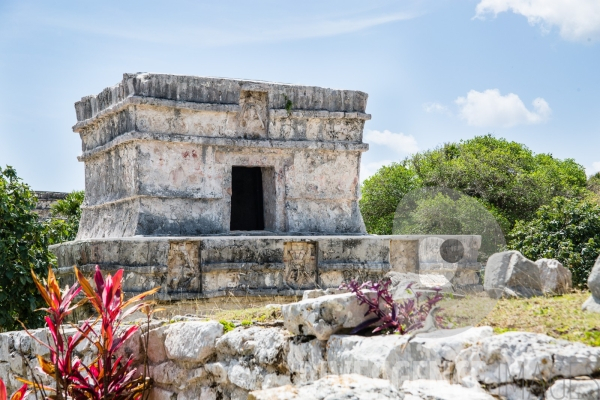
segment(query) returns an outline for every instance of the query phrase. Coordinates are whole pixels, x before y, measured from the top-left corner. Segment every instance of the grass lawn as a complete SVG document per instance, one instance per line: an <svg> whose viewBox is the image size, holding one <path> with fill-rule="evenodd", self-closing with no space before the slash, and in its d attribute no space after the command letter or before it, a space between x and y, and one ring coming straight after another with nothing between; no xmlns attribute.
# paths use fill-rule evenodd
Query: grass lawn
<svg viewBox="0 0 600 400"><path fill-rule="evenodd" d="M502 299L497 301L478 296L457 300L444 300L441 305L448 314L453 316L452 321L456 327L465 325L491 326L497 334L509 331L525 331L545 334L557 338L581 342L593 346L600 346L600 314L581 311L582 303L590 296L590 292L575 292L564 296L546 297L539 297L528 299ZM232 304L228 307L205 307L201 310L185 310L195 315L218 321L235 321L244 325L267 323L282 319L281 313L277 308L266 307L262 304L241 304ZM290 302L297 299L270 299L274 303ZM185 314L178 309L170 311L170 315Z"/></svg>
<svg viewBox="0 0 600 400"><path fill-rule="evenodd" d="M578 341L593 346L600 346L600 314L581 311L581 307L584 301L591 295L587 291L552 297L539 297L528 299L505 299L499 300L490 314L479 323L480 326L488 325L493 327L496 333L501 333L509 331L525 331L545 334L552 337L574 341Z"/></svg>

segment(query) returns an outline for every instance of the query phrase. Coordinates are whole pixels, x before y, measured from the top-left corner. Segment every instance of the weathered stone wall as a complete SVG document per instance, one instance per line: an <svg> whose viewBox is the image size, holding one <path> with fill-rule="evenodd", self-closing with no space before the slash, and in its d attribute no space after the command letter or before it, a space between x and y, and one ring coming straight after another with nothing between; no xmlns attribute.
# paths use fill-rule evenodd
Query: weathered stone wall
<svg viewBox="0 0 600 400"><path fill-rule="evenodd" d="M463 274L475 274L475 286L479 283L477 253L480 242L479 236L439 236L438 237L418 236L216 236L190 237L141 237L80 240L52 246L51 250L57 257L62 282L73 282L73 264L90 274L96 264L107 273L121 268L125 269L124 290L128 293L134 293L160 286L159 298L166 300L190 298L209 298L227 295L300 295L304 289L333 288L352 279L379 280L389 271L433 273L443 274L459 289L470 285L463 283ZM452 264L441 259L439 245L449 238L460 240L466 250L463 258ZM429 261L423 269L420 265L420 258ZM120 220L112 220L116 226L122 226Z"/></svg>
<svg viewBox="0 0 600 400"><path fill-rule="evenodd" d="M39 215L41 220L46 220L50 218L50 209L51 205L57 201L65 198L69 193L58 192L36 191L35 193L38 199L37 205L34 211Z"/></svg>
<svg viewBox="0 0 600 400"><path fill-rule="evenodd" d="M365 391L371 379L384 379L388 387L415 395L412 399L493 399L492 395L503 398L524 399L558 398L558 387L568 399L571 391L580 390L575 378L599 383L589 379L600 371L600 348L555 339L540 334L516 332L493 336L491 327L483 327L423 334L409 341L408 336L393 335L369 337L340 334L341 329L355 326L364 320L365 305L359 306L351 293L306 300L283 307L284 325L239 327L225 334L219 322L189 319L179 322L153 321L149 331L148 357L154 385L151 399L246 399L251 391L256 399L303 399L315 397L294 397L303 387L329 375L357 374L365 377ZM36 367L35 354L47 355L48 351L22 332L0 333L0 375L11 391L21 385L14 377L27 374L26 364ZM141 332L127 341L123 353L132 355L140 366L145 345L145 332ZM88 362L94 356L94 347L85 342L77 347L77 355ZM279 397L260 390L284 386L285 396ZM317 336L298 331L298 323L305 327L318 327ZM36 330L35 337L47 341L47 330ZM589 398L598 398L600 386L596 385L592 390ZM363 390L360 385L353 385L352 390ZM314 315L322 315L320 320L313 319ZM297 313L304 309L308 314Z"/></svg>
<svg viewBox="0 0 600 400"><path fill-rule="evenodd" d="M73 129L81 135L83 153L80 159L86 166L86 198L77 239L145 235L199 235L229 232L232 166L260 167L269 172L263 174L264 186L270 188L272 195L266 203L269 214L266 230L276 233L287 232L333 234L366 233L358 205L360 156L369 146L361 142L364 122L371 117L365 113L367 95L361 92L238 80L152 74L126 75L121 83L95 96L86 97L76 104L78 122Z"/></svg>

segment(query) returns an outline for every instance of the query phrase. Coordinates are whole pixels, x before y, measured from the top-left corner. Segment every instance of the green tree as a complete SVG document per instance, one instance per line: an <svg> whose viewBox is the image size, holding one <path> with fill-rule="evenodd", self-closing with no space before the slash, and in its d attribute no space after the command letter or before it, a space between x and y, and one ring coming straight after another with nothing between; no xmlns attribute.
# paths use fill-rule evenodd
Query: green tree
<svg viewBox="0 0 600 400"><path fill-rule="evenodd" d="M455 143L446 144L440 148L416 154L408 160L409 168L415 171L424 186L437 186L451 188L478 199L492 211L508 223L500 221L506 231L514 225L516 220L528 220L541 205L548 204L555 196L574 197L582 197L586 190L586 176L583 167L571 159L559 160L547 154L535 154L524 145L487 135Z"/></svg>
<svg viewBox="0 0 600 400"><path fill-rule="evenodd" d="M425 188L412 192L405 197L400 204L395 216L393 233L404 235L416 234L451 235L481 235L482 241L479 253L479 261L485 261L492 254L501 250L505 245L504 235L499 225L493 215L478 200L449 189L429 188Z"/></svg>
<svg viewBox="0 0 600 400"><path fill-rule="evenodd" d="M36 327L42 324L42 314L34 310L43 306L43 302L36 289L31 274L31 270L40 275L45 275L48 267L53 263L54 258L48 250L48 245L44 226L38 220L38 216L34 211L37 201L34 192L18 178L15 169L7 165L5 169L0 168L0 329L11 330L20 328L17 320L22 321L27 327Z"/></svg>
<svg viewBox="0 0 600 400"><path fill-rule="evenodd" d="M534 218L529 221L518 221L509 235L508 247L519 251L528 258L535 260L542 258L553 258L558 260L571 270L574 285L582 288L586 286L588 276L597 258L600 254L600 206L596 203L587 199L569 199L562 197L556 197L550 204L540 207L535 213Z"/></svg>
<svg viewBox="0 0 600 400"><path fill-rule="evenodd" d="M74 240L77 234L81 213L81 208L84 198L84 191L74 191L68 194L64 199L59 200L51 205L51 217L46 223L46 230L48 237L49 244L54 244L62 242Z"/></svg>
<svg viewBox="0 0 600 400"><path fill-rule="evenodd" d="M396 208L404 196L413 189L420 187L420 184L416 175L412 170L406 168L403 164L394 163L378 170L376 174L365 180L362 187L362 198L360 201L360 206L363 218L368 232L374 234L391 234Z"/></svg>
<svg viewBox="0 0 600 400"><path fill-rule="evenodd" d="M592 193L592 197L599 203L600 203L600 172L598 172L588 178L587 185L588 190Z"/></svg>

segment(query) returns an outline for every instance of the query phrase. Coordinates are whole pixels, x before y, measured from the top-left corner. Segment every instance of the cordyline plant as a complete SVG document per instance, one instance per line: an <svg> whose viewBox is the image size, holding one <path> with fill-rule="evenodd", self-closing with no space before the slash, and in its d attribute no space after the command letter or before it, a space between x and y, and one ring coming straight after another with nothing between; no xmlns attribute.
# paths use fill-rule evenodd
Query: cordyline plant
<svg viewBox="0 0 600 400"><path fill-rule="evenodd" d="M340 289L348 290L356 295L360 305L367 304L368 310L365 315L373 314L373 317L360 324L352 330L352 334L360 332L372 326L376 326L372 333L392 333L397 332L402 335L422 328L426 319L430 312L443 297L439 288L434 289L436 294L427 297L421 302L421 293L416 292L415 297L406 299L399 303L395 302L389 290L390 280L375 282L368 281L362 284L355 280L340 285ZM438 326L443 326L442 316L434 316ZM412 282L405 288L411 291Z"/></svg>
<svg viewBox="0 0 600 400"><path fill-rule="evenodd" d="M19 389L11 395L10 400L19 400L23 399L27 396L29 392L27 390L27 385L25 384ZM0 400L8 400L7 392L6 387L3 380L1 378L0 381Z"/></svg>
<svg viewBox="0 0 600 400"><path fill-rule="evenodd" d="M159 288L142 293L124 302L122 287L123 270L119 270L112 276L103 277L97 265L94 277L95 289L76 267L75 272L78 283L61 291L52 269L49 269L47 281L42 282L33 274L35 283L47 305L45 320L52 339L50 346L31 336L50 351L50 360L37 356L41 372L53 378L56 384L55 388L41 385L34 377L34 382L22 381L33 386L36 396L40 393L45 398L56 400L74 399L79 400L129 400L140 399L149 389L151 382L146 376L147 365L141 375L133 365L134 361L132 356L125 358L119 352L126 340L130 338L139 330L139 326L121 327L126 317L141 309L147 313L149 323L150 315L150 307L144 303L139 303L143 298L156 292ZM88 301L99 314L95 321L86 321L80 326L73 326L77 331L68 337L64 331L66 317L76 308ZM97 350L97 356L87 365L75 355L75 348L84 340L90 341ZM75 304L75 298L82 290L87 298ZM54 392L47 396L46 391Z"/></svg>

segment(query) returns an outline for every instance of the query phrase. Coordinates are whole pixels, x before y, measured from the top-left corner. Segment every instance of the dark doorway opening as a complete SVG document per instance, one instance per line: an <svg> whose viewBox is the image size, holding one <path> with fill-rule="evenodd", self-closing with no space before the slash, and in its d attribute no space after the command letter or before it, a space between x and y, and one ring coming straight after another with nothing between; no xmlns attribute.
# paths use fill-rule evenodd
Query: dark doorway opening
<svg viewBox="0 0 600 400"><path fill-rule="evenodd" d="M249 231L252 230L264 230L264 215L263 196L262 173L260 167L237 167L235 165L232 169L232 185L230 231L241 230Z"/></svg>

